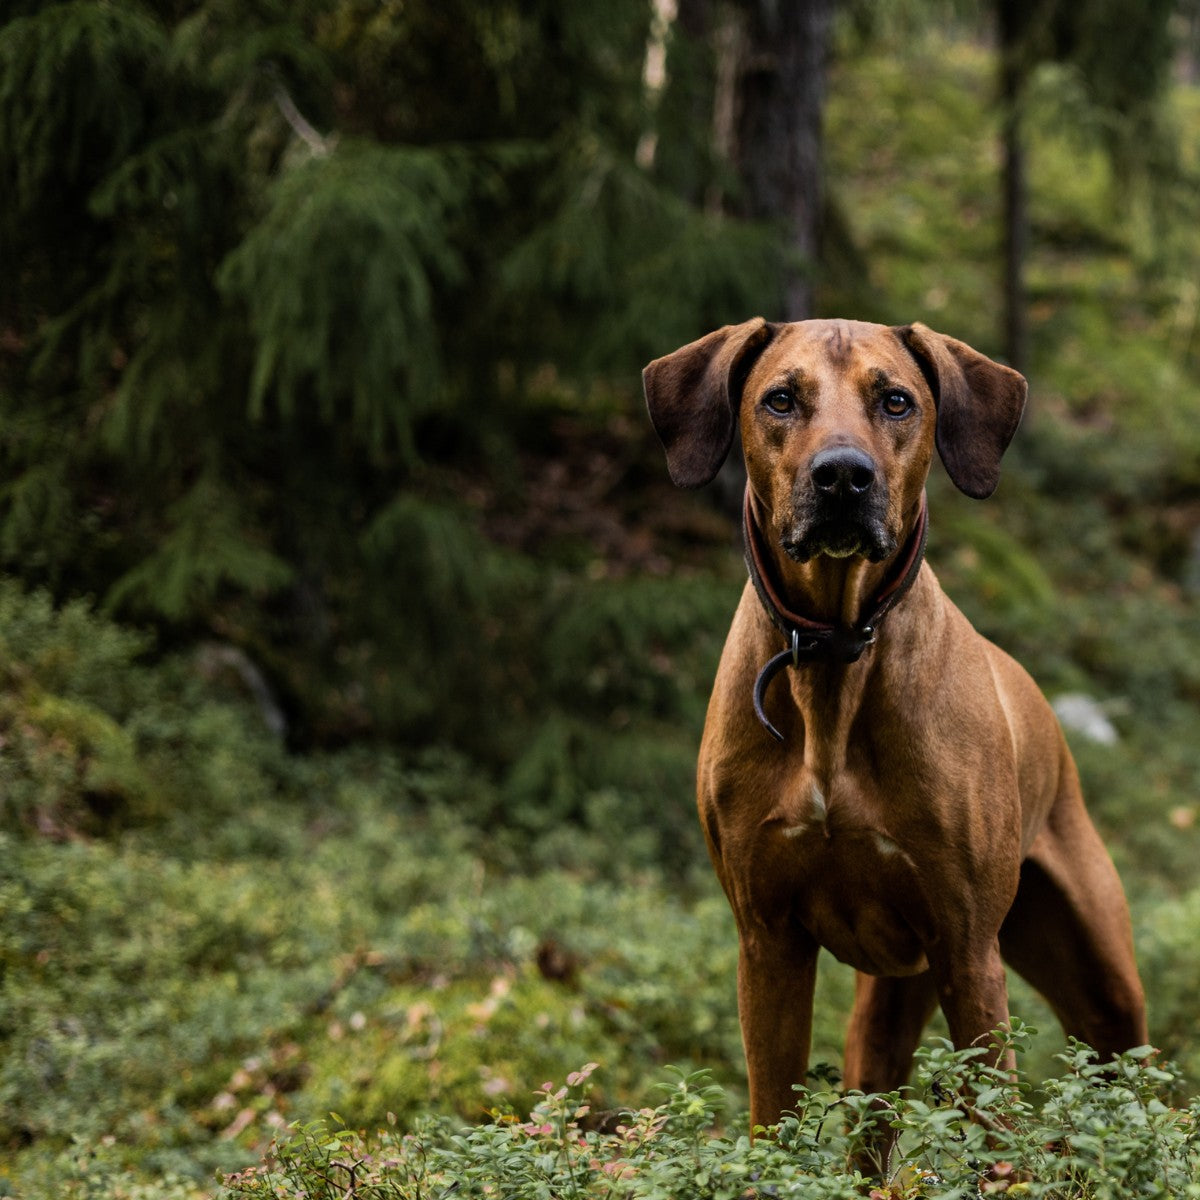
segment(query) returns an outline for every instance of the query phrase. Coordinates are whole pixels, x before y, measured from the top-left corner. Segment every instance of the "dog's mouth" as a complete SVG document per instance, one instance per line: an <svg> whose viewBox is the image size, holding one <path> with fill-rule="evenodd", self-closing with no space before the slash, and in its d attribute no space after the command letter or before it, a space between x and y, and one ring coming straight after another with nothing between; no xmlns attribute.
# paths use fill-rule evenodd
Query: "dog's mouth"
<svg viewBox="0 0 1200 1200"><path fill-rule="evenodd" d="M881 530L872 530L829 522L816 527L799 537L785 537L781 542L784 552L795 561L805 563L821 555L836 559L860 557L874 563L883 561L895 551L897 542Z"/></svg>
<svg viewBox="0 0 1200 1200"><path fill-rule="evenodd" d="M799 513L781 538L781 548L794 561L805 563L822 555L836 559L859 557L874 563L883 561L895 552L898 544L896 537L888 531L881 516L873 511L849 513L819 509L814 513Z"/></svg>

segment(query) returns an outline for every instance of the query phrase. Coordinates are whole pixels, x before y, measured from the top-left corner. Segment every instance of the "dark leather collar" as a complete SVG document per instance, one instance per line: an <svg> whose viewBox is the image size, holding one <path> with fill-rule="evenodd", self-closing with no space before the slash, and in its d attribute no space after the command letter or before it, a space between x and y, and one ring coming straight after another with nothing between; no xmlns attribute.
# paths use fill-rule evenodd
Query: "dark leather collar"
<svg viewBox="0 0 1200 1200"><path fill-rule="evenodd" d="M785 638L788 648L770 659L759 672L753 690L754 707L759 720L776 740L783 741L783 736L766 716L762 703L768 685L782 669L812 662L851 663L857 661L875 640L879 624L907 593L915 582L923 562L928 530L927 497L922 493L920 510L905 550L897 559L897 568L877 595L866 619L854 627L846 628L814 620L792 611L784 604L772 583L762 533L753 517L749 491L747 487L743 508L743 531L746 563L750 579L769 619Z"/></svg>

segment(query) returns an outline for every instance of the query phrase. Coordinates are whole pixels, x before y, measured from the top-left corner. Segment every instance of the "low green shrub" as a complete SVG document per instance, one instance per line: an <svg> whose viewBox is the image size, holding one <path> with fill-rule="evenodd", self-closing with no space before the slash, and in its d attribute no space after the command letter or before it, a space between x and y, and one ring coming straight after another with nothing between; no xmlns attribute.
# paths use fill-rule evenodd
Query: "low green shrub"
<svg viewBox="0 0 1200 1200"><path fill-rule="evenodd" d="M154 657L154 638L107 619L82 600L56 607L45 592L26 593L13 581L0 579L0 818L13 833L69 840L76 837L113 835L127 829L153 826L168 837L172 829L190 842L198 826L277 796L286 788L298 791L305 764L291 758L242 680L214 673L203 646L196 654Z"/></svg>
<svg viewBox="0 0 1200 1200"><path fill-rule="evenodd" d="M1132 1195L1175 1197L1200 1195L1200 1138L1195 1109L1169 1109L1159 1096L1174 1078L1147 1046L1130 1052L1113 1065L1100 1066L1089 1048L1073 1042L1060 1059L1065 1072L1034 1089L1026 1077L986 1065L984 1050L954 1051L944 1042L919 1051L915 1086L878 1098L816 1087L797 1088L795 1112L758 1140L717 1128L716 1115L724 1098L705 1073L677 1073L659 1106L597 1114L588 1097L595 1062L569 1075L565 1086L544 1083L528 1117L499 1111L490 1122L465 1129L431 1121L406 1134L391 1126L369 1135L320 1123L295 1125L275 1142L263 1164L225 1176L225 1197L342 1198L352 1195L392 1200L445 1196L534 1200L551 1197L639 1200L738 1200L749 1197L820 1197L826 1200L915 1200L922 1197L963 1198L994 1194L1103 1200ZM1010 1045L1021 1045L1028 1032L1018 1025L1004 1037Z"/></svg>

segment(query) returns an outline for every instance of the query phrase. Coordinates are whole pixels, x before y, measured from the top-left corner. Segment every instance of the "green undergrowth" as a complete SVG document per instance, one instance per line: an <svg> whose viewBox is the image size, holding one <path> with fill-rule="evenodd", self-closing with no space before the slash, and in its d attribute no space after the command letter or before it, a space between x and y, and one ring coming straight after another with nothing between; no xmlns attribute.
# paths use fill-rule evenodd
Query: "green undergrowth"
<svg viewBox="0 0 1200 1200"><path fill-rule="evenodd" d="M688 795L665 793L629 827L617 783L584 804L585 817L501 823L508 788L447 750L404 755L363 748L308 758L287 754L248 700L186 659L148 657L149 642L76 604L60 611L11 587L0 593L7 629L21 634L7 649L11 688L0 733L22 753L4 755L10 807L0 857L0 1195L161 1198L212 1193L214 1172L244 1169L275 1137L318 1196L318 1162L339 1152L316 1122L335 1112L350 1129L394 1126L403 1154L421 1152L442 1174L477 1152L488 1163L510 1144L513 1173L553 1153L543 1134L520 1134L534 1082L563 1077L565 1064L602 1061L589 1098L594 1110L643 1109L667 1063L720 1080L727 1115L715 1131L696 1125L686 1160L663 1132L642 1195L660 1195L676 1171L783 1170L768 1143L739 1144L745 1083L735 1006L736 940L731 917L695 842ZM1147 888L1135 911L1156 1040L1188 1073L1177 1083L1161 1079L1163 1097L1179 1104L1195 1076L1193 940L1200 892L1173 900ZM853 978L826 960L818 986L815 1059L837 1063ZM1059 1039L1048 1033L1022 1052L1032 1079L1054 1074ZM687 870L648 863L676 828L691 860ZM1049 1027L1046 1010L1014 981L1013 1011ZM347 1153L393 1156L341 1132ZM44 712L72 714L47 727ZM520 1116L487 1124L490 1111ZM138 768L123 776L109 761Z"/></svg>
<svg viewBox="0 0 1200 1200"><path fill-rule="evenodd" d="M918 1050L912 1085L877 1097L841 1090L833 1072L814 1072L812 1085L795 1088L794 1107L777 1126L750 1139L743 1114L728 1114L728 1097L706 1071L662 1070L640 1107L606 1107L605 1072L596 1061L531 1090L518 1110L501 1101L474 1123L427 1115L411 1127L390 1110L368 1128L356 1127L336 1113L323 1120L291 1122L275 1134L261 1159L221 1173L210 1188L169 1171L145 1186L123 1165L111 1139L98 1146L75 1145L47 1165L44 1181L66 1200L98 1196L144 1200L199 1200L201 1196L339 1200L349 1197L407 1200L446 1195L537 1200L548 1197L592 1197L598 1200L731 1200L813 1195L831 1200L911 1200L1002 1195L1088 1200L1200 1196L1200 1138L1196 1107L1166 1104L1176 1073L1149 1047L1134 1048L1114 1064L1099 1065L1090 1049L1073 1041L1056 1058L1054 1075L1034 1083L1026 1074L988 1066L983 1049L956 1051L940 1038ZM1031 1031L1018 1021L1000 1037L1020 1051Z"/></svg>

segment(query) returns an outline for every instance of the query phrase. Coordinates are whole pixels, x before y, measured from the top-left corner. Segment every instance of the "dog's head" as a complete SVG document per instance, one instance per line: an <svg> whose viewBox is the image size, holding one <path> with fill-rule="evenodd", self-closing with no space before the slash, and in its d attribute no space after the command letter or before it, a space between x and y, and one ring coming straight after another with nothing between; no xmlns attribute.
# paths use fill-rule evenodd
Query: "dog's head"
<svg viewBox="0 0 1200 1200"><path fill-rule="evenodd" d="M1001 458L1019 423L1027 391L1024 377L958 341L917 324L902 327L824 320L779 325L757 319L723 328L649 364L642 375L650 417L665 449L671 478L680 486L697 487L712 480L726 457L739 422L750 486L785 553L800 562L822 555L883 560L897 548L905 517L919 501L935 445L952 480L965 494L984 499L997 487Z"/></svg>

